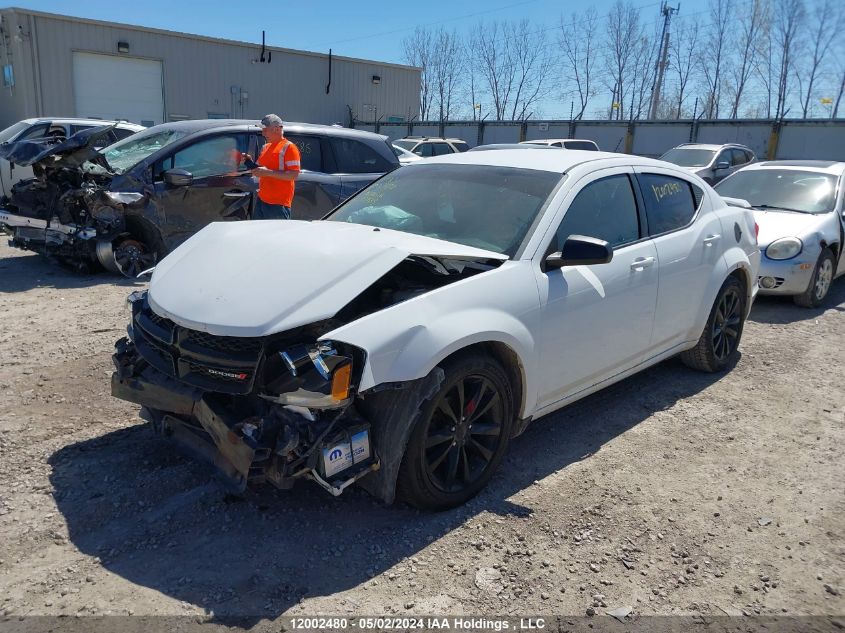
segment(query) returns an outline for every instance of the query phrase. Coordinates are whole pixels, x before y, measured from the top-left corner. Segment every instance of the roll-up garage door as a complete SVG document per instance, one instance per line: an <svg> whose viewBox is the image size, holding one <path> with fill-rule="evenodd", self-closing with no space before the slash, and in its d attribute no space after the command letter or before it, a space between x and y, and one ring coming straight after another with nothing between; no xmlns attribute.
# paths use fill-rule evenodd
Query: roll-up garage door
<svg viewBox="0 0 845 633"><path fill-rule="evenodd" d="M123 119L148 126L164 122L164 104L162 82L162 65L160 61L128 57L78 52L73 52L74 97L75 95L76 116L107 119Z"/></svg>

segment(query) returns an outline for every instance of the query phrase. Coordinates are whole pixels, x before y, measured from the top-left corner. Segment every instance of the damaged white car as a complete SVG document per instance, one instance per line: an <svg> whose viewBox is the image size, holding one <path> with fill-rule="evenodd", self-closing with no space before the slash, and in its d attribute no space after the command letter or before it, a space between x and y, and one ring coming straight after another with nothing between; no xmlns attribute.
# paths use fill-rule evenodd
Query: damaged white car
<svg viewBox="0 0 845 633"><path fill-rule="evenodd" d="M157 431L211 461L238 487L266 481L284 489L307 477L336 496L355 481L389 504L397 497L424 509L444 509L466 502L488 482L510 441L533 420L674 354L701 371L720 371L732 363L755 294L759 254L752 211L729 207L697 177L654 160L606 153L503 150L438 157L391 172L337 208L323 221L215 223L193 236L156 266L148 291L131 294L132 319L127 336L116 343L113 395L143 405L142 414Z"/></svg>

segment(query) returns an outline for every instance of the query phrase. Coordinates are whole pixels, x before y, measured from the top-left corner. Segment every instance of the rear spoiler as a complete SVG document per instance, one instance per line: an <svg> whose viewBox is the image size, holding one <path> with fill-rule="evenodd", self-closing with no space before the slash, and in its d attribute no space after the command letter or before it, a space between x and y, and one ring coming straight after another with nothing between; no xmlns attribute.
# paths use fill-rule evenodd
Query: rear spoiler
<svg viewBox="0 0 845 633"><path fill-rule="evenodd" d="M729 197L725 196L721 196L724 201L730 206L740 207L748 209L752 209L752 205L748 201L744 199Z"/></svg>

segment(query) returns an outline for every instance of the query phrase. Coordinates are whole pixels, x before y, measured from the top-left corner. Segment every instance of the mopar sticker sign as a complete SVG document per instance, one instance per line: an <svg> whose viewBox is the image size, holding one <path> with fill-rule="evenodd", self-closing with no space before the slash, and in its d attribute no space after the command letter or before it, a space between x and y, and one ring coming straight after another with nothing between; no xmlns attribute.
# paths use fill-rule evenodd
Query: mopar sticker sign
<svg viewBox="0 0 845 633"><path fill-rule="evenodd" d="M343 470L353 465L353 461L351 445L347 442L343 442L323 449L323 464L326 477L331 477Z"/></svg>

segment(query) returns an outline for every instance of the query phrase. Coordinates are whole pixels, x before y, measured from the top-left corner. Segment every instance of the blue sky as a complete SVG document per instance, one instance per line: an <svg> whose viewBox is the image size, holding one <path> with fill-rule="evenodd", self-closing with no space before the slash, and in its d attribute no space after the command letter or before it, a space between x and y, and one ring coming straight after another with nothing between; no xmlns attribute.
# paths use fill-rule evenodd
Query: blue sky
<svg viewBox="0 0 845 633"><path fill-rule="evenodd" d="M443 27L465 33L480 21L529 19L533 28L549 29L553 42L561 14L568 20L573 11L581 12L592 5L603 18L616 0L441 0L374 2L327 0L314 2L293 2L276 0L255 3L214 0L199 1L149 0L131 4L125 0L87 0L83 3L57 0L17 0L16 6L42 11L198 34L260 44L262 30L266 31L268 45L295 49L326 52L331 48L334 54L404 64L402 40L418 26ZM571 96L550 94L537 105L536 115L548 118L568 118ZM696 19L705 27L711 20L707 0L691 1L682 2L676 27L682 29L687 20ZM660 0L631 0L640 11L640 23L657 30L660 20ZM840 78L829 69L818 78L816 93L834 96ZM603 116L609 96L602 93L591 101L587 115ZM746 98L761 100L760 87L750 87ZM753 0L732 0L735 10L742 10ZM820 0L804 0L809 13ZM671 76L667 74L667 95L670 90ZM816 114L822 114L817 103Z"/></svg>
<svg viewBox="0 0 845 633"><path fill-rule="evenodd" d="M526 18L537 24L556 23L562 10L565 14L591 6L606 14L614 0L596 0L589 2L564 2L557 0L442 0L375 2L354 2L334 0L313 2L294 2L270 0L263 2L240 2L209 0L203 2L148 0L138 3L110 0L87 0L83 3L55 0L11 1L14 6L49 12L260 43L261 31L267 31L267 43L278 47L327 52L331 46L333 54L402 63L402 38L413 31L415 26L429 24L464 30L480 20L510 20ZM658 20L659 2L652 0L636 0L636 6L651 5L642 12Z"/></svg>

